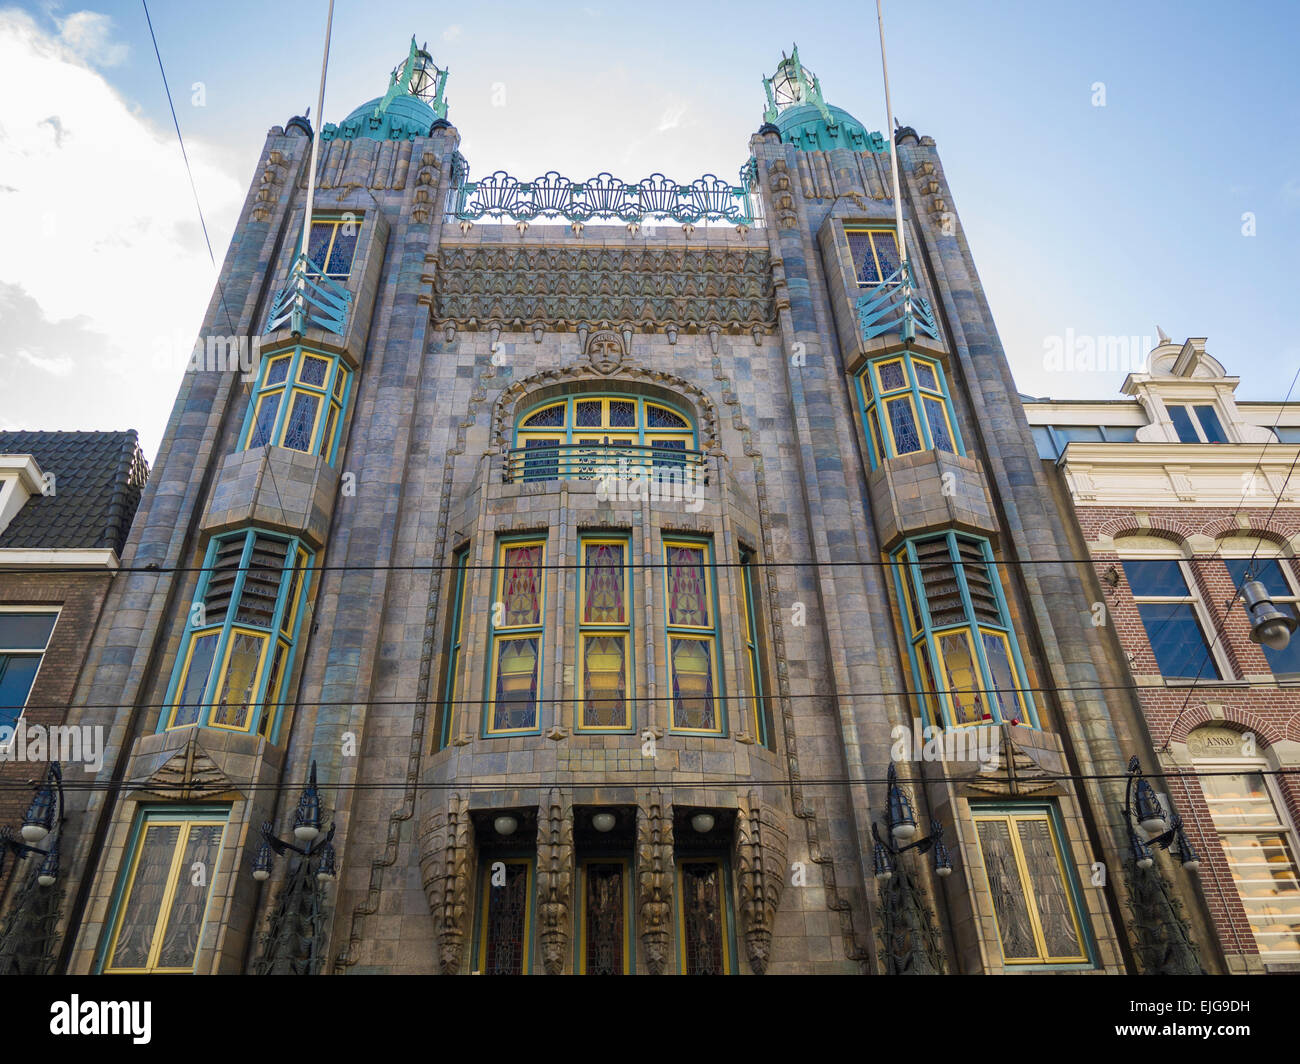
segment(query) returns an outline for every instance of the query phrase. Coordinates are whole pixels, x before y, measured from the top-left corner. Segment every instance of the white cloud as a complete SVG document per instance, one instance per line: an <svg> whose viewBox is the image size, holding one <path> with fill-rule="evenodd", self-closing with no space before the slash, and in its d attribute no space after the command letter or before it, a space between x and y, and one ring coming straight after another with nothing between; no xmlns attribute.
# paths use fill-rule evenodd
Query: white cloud
<svg viewBox="0 0 1300 1064"><path fill-rule="evenodd" d="M657 128L658 132L665 132L680 127L682 119L689 108L685 105L669 106L662 114Z"/></svg>
<svg viewBox="0 0 1300 1064"><path fill-rule="evenodd" d="M115 66L125 61L129 50L126 44L112 41L112 19L107 15L90 11L79 11L62 20L56 20L60 30L60 38L77 57L87 62L102 66Z"/></svg>
<svg viewBox="0 0 1300 1064"><path fill-rule="evenodd" d="M461 38L463 30L459 24L455 24L448 27L443 31L442 36L443 41L448 42L454 42Z"/></svg>
<svg viewBox="0 0 1300 1064"><path fill-rule="evenodd" d="M147 122L82 57L80 49L99 32L95 19L64 19L60 36L42 32L26 13L0 10L0 99L6 100L0 139L0 171L11 190L4 193L6 233L0 244L0 285L19 286L34 305L23 312L22 320L43 322L46 330L74 320L77 326L28 342L0 339L0 406L0 420L19 419L28 428L138 428L147 453L157 447L179 383L180 371L160 372L149 364L159 345L190 347L199 329L216 276L198 225L193 195L173 131ZM186 145L215 250L221 255L243 198L242 184L220 170L209 146L191 136ZM57 389L50 388L49 372L63 376Z"/></svg>

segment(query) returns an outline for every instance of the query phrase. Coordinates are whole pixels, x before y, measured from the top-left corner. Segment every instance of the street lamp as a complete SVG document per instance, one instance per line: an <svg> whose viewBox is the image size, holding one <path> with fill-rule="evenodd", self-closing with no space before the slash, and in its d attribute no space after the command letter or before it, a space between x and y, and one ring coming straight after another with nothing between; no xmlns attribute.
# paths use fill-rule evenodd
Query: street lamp
<svg viewBox="0 0 1300 1064"><path fill-rule="evenodd" d="M32 854L39 854L44 858L36 876L40 887L52 887L58 878L61 828L65 818L65 809L61 767L58 762L51 762L43 781L32 784L36 789L23 820L20 841L7 826L0 828L0 874L2 874L5 856L12 851L21 860ZM34 845L45 840L57 831L46 850Z"/></svg>
<svg viewBox="0 0 1300 1064"><path fill-rule="evenodd" d="M896 859L900 854L914 849L921 853L931 852L936 875L944 878L952 873L951 857L942 837L942 827L936 818L931 817L929 835L903 846L918 833L911 800L898 782L895 766L891 763L888 770L888 787L886 839L882 839L877 822L872 822L874 875L879 879L889 879L896 871Z"/></svg>
<svg viewBox="0 0 1300 1064"><path fill-rule="evenodd" d="M1129 836L1130 857L1140 869L1149 869L1153 863L1153 846L1168 850L1174 845L1173 854L1188 872L1194 873L1199 870L1200 860L1185 834L1180 816L1175 814L1167 818L1165 810L1148 781L1144 778L1138 757L1134 755L1129 760L1124 813ZM1143 838L1134 827L1134 823L1147 838Z"/></svg>
<svg viewBox="0 0 1300 1064"><path fill-rule="evenodd" d="M295 814L293 834L296 840L304 844L300 846L280 839L274 835L272 821L263 822L261 832L264 840L255 857L252 874L254 879L260 882L269 879L273 864L273 854L281 856L290 851L299 854L309 862L317 858L316 878L322 882L334 879L336 875L336 856L332 841L337 827L332 822L328 831L321 840L321 806L317 780L317 766L314 760L311 765L308 784L301 796Z"/></svg>

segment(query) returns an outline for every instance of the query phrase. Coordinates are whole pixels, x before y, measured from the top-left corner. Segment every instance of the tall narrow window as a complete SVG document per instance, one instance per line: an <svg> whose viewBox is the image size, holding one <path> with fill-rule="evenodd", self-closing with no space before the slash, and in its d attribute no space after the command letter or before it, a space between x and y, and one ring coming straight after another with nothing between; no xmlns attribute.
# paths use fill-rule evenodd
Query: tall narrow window
<svg viewBox="0 0 1300 1064"><path fill-rule="evenodd" d="M186 973L194 970L205 925L212 884L216 877L228 811L176 813L169 810L147 810L136 825L119 885L111 929L100 955L99 969L106 973Z"/></svg>
<svg viewBox="0 0 1300 1064"><path fill-rule="evenodd" d="M460 656L464 627L464 608L469 555L469 548L464 548L455 554L454 569L454 580L447 636L447 651L444 661L443 697L440 710L436 749L442 750L450 740L454 719L456 715Z"/></svg>
<svg viewBox="0 0 1300 1064"><path fill-rule="evenodd" d="M706 541L664 541L667 636L667 666L671 701L670 720L672 730L720 734L724 731L724 716L721 707L713 578L712 545Z"/></svg>
<svg viewBox="0 0 1300 1064"><path fill-rule="evenodd" d="M919 701L927 721L958 726L1005 722L1033 725L1036 712L990 545L985 540L948 533L909 541L892 554Z"/></svg>
<svg viewBox="0 0 1300 1064"><path fill-rule="evenodd" d="M678 859L678 891L679 962L681 973L689 975L723 975L731 972L728 914L729 895L725 863L720 859Z"/></svg>
<svg viewBox="0 0 1300 1064"><path fill-rule="evenodd" d="M259 733L273 739L282 715L285 690L309 589L312 555L297 540L249 530L214 539L208 547L195 601L190 608L181 651L169 688L161 723L165 729L196 725Z"/></svg>
<svg viewBox="0 0 1300 1064"><path fill-rule="evenodd" d="M297 348L263 358L258 385L252 396L242 435L244 450L271 444L320 456L333 463L341 434L342 411L347 403L350 373L337 356Z"/></svg>
<svg viewBox="0 0 1300 1064"><path fill-rule="evenodd" d="M18 611L0 610L0 728L14 729L21 716L38 672L58 616L57 611L24 610Z"/></svg>
<svg viewBox="0 0 1300 1064"><path fill-rule="evenodd" d="M1260 765L1256 771L1230 771L1237 766L1202 767L1201 781L1209 809L1261 958L1267 963L1300 963L1300 890L1293 833L1284 818L1263 770L1268 766Z"/></svg>
<svg viewBox="0 0 1300 1064"><path fill-rule="evenodd" d="M757 742L766 747L771 747L771 722L765 694L764 674L762 658L759 648L758 617L753 552L742 550L740 556L741 583L744 600L744 627L746 656L750 677L752 697L751 707L754 735Z"/></svg>
<svg viewBox="0 0 1300 1064"><path fill-rule="evenodd" d="M1184 564L1179 558L1153 560L1124 560L1122 565L1161 674L1167 678L1194 679L1222 679L1222 674L1212 652Z"/></svg>
<svg viewBox="0 0 1300 1064"><path fill-rule="evenodd" d="M351 271L362 220L355 217L333 219L313 219L308 241L308 256L314 268L308 275L324 275L336 280L346 280Z"/></svg>
<svg viewBox="0 0 1300 1064"><path fill-rule="evenodd" d="M543 541L511 540L499 544L493 608L493 648L486 716L486 733L493 734L536 731L540 726L539 705L545 588L544 568L545 546Z"/></svg>
<svg viewBox="0 0 1300 1064"><path fill-rule="evenodd" d="M584 538L581 543L582 561L579 585L578 620L579 642L578 729L583 730L608 731L627 731L633 727L629 696L631 670L629 541L623 538Z"/></svg>
<svg viewBox="0 0 1300 1064"><path fill-rule="evenodd" d="M1240 588L1249 577L1264 584L1278 609L1300 622L1300 601L1288 572L1288 563L1275 558L1257 559L1252 564L1249 558L1227 558L1225 564L1236 588ZM1300 638L1293 637L1284 649L1276 650L1261 644L1260 647L1275 678L1287 680L1300 680Z"/></svg>
<svg viewBox="0 0 1300 1064"><path fill-rule="evenodd" d="M889 282L897 282L896 274L901 263L894 229L847 229L846 233L858 287L870 287Z"/></svg>
<svg viewBox="0 0 1300 1064"><path fill-rule="evenodd" d="M631 961L631 883L628 860L621 858L592 858L584 861L581 866L581 910L579 944L579 973L591 975L620 975L629 973Z"/></svg>
<svg viewBox="0 0 1300 1064"><path fill-rule="evenodd" d="M1008 964L1082 963L1090 960L1080 916L1077 888L1065 860L1051 807L1018 810L973 811L989 891L995 915L1004 961Z"/></svg>
<svg viewBox="0 0 1300 1064"><path fill-rule="evenodd" d="M531 858L493 859L485 857L483 861L482 888L480 899L480 936L478 954L478 973L488 975L514 975L527 974L530 966L531 907L533 868Z"/></svg>
<svg viewBox="0 0 1300 1064"><path fill-rule="evenodd" d="M875 360L867 364L856 380L868 441L870 462L874 470L883 460L925 450L936 450L959 454L965 454L953 415L942 367L938 361L906 353Z"/></svg>

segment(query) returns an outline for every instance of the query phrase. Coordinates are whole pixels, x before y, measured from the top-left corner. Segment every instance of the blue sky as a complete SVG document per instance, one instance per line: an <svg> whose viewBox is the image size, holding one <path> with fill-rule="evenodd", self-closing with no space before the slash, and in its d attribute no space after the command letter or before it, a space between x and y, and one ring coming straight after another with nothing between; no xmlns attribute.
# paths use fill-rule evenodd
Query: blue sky
<svg viewBox="0 0 1300 1064"><path fill-rule="evenodd" d="M1051 338L1067 336L1208 336L1208 350L1243 379L1241 397L1281 399L1300 360L1288 313L1297 302L1291 251L1300 242L1300 82L1292 52L1300 33L1300 6L1277 3L893 3L885 4L893 92L898 119L934 137L1017 381L1024 392L1063 398L1114 397L1124 372L1054 372L1043 365ZM158 446L183 365L161 354L193 343L213 285L140 4L123 2L88 8L34 3L0 10L0 199L21 222L0 245L0 428L138 428L150 457ZM733 176L763 115L762 79L795 40L832 101L875 129L885 126L873 5L858 0L799 7L785 3L383 4L338 0L325 113L334 122L379 93L414 32L450 71L449 111L475 175L503 168L524 179L553 168L578 179L605 169L630 180L658 171L686 182L706 172ZM219 259L267 130L315 101L325 2L194 4L156 0L150 8ZM1242 235L1248 212L1256 235Z"/></svg>

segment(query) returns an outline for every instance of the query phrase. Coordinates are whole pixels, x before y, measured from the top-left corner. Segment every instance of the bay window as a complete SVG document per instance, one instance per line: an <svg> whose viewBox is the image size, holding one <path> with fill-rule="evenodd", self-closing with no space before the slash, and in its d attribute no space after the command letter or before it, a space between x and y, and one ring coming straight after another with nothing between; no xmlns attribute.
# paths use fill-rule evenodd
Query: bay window
<svg viewBox="0 0 1300 1064"><path fill-rule="evenodd" d="M870 464L874 470L884 460L915 452L935 450L956 454L965 454L953 412L942 367L937 360L904 353L873 360L867 364L857 378L858 395L868 443Z"/></svg>
<svg viewBox="0 0 1300 1064"><path fill-rule="evenodd" d="M241 437L243 450L271 444L320 456L333 463L341 434L342 411L346 408L351 374L338 357L298 347L263 357Z"/></svg>

